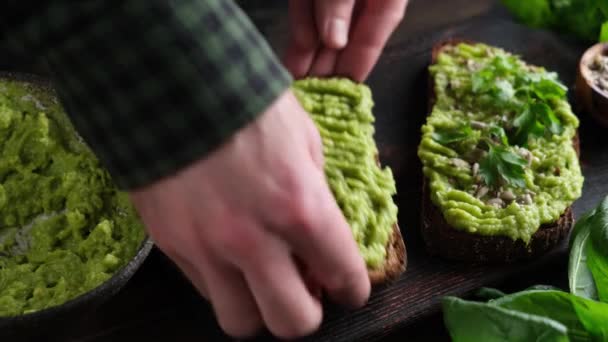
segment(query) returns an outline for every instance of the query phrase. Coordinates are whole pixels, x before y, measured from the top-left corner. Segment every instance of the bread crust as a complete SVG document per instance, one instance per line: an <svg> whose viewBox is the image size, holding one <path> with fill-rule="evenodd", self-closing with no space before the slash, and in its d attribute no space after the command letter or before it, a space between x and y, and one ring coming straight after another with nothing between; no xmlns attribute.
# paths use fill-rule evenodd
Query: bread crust
<svg viewBox="0 0 608 342"><path fill-rule="evenodd" d="M512 263L517 261L535 258L548 252L561 243L568 235L574 224L574 219L571 207L568 207L556 222L543 225L533 234L530 241L527 245L520 239L514 240L509 237L504 236L473 234L455 229L445 220L441 211L431 200L427 178L423 175L422 188L421 233L429 254L439 256L447 259L484 264L499 264ZM474 43L470 41L453 39L441 42L435 45L432 52L431 64L436 63L438 55L445 47L462 43ZM433 77L429 75L428 89L429 99L428 111L430 114L436 100ZM578 131L573 141L576 152L580 157L580 144Z"/></svg>
<svg viewBox="0 0 608 342"><path fill-rule="evenodd" d="M393 224L393 232L386 248L386 256L385 263L379 269L370 269L368 272L371 284L373 285L377 285L393 281L395 280L405 271L407 263L407 256L405 244L398 224Z"/></svg>
<svg viewBox="0 0 608 342"><path fill-rule="evenodd" d="M396 280L406 269L407 265L407 253L405 243L398 224L397 221L393 226L392 234L386 246L386 255L384 264L380 267L375 269L368 269L369 278L372 285L378 285ZM376 155L376 161L379 166L380 164L379 155Z"/></svg>

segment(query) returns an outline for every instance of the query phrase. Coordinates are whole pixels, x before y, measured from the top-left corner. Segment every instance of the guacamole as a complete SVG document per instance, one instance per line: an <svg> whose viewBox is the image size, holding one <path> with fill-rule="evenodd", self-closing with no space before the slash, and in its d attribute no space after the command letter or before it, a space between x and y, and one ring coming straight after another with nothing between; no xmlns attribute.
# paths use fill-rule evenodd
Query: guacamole
<svg viewBox="0 0 608 342"><path fill-rule="evenodd" d="M397 221L397 207L391 198L396 192L396 186L390 168L380 168L377 163L378 152L373 136L374 132L372 108L373 103L370 89L366 86L343 78L308 78L294 82L293 89L304 109L310 114L322 137L325 160L325 174L334 196L352 230L355 239L368 267L375 268L382 265L386 257L386 247L391 235L393 226Z"/></svg>
<svg viewBox="0 0 608 342"><path fill-rule="evenodd" d="M116 189L109 175L75 132L53 93L28 83L2 79L0 83L0 317L24 314L61 304L98 286L134 256L144 238L143 227L126 194Z"/></svg>
<svg viewBox="0 0 608 342"><path fill-rule="evenodd" d="M542 224L554 223L575 200L580 197L584 180L573 144L579 121L572 111L566 96L567 90L559 81L556 74L527 64L519 57L501 49L483 44L461 44L444 49L430 69L437 100L422 129L422 138L418 150L424 173L429 182L431 200L441 211L445 219L453 228L474 234L507 236L515 240L520 239L527 243Z"/></svg>

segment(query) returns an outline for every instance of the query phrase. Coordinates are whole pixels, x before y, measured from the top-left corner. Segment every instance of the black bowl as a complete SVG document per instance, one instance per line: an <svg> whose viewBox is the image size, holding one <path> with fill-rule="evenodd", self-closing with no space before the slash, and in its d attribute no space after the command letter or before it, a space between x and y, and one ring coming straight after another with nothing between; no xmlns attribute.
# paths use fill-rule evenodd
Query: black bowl
<svg viewBox="0 0 608 342"><path fill-rule="evenodd" d="M30 313L12 317L0 318L0 341L49 340L48 336L41 340L52 328L57 329L57 324L68 327L95 309L122 289L144 262L153 247L153 243L147 236L141 244L135 256L125 265L114 273L112 277L95 288L60 305Z"/></svg>
<svg viewBox="0 0 608 342"><path fill-rule="evenodd" d="M153 247L153 241L146 235L135 256L125 265L116 271L112 277L95 288L76 297L60 305L51 307L30 313L11 317L0 317L0 341L22 341L27 340L46 341L51 339L44 333L60 324L67 327L97 308L101 304L121 290L143 263ZM27 82L40 89L53 91L50 81L43 77L31 74L10 72L0 72L0 79L17 80Z"/></svg>

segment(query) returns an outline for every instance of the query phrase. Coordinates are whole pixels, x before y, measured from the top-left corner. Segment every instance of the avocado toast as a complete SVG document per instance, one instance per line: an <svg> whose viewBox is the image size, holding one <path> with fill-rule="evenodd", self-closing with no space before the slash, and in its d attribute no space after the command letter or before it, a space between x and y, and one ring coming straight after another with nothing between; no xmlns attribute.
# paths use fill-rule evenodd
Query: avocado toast
<svg viewBox="0 0 608 342"><path fill-rule="evenodd" d="M385 283L398 277L406 269L406 248L397 221L397 207L391 198L396 192L395 182L390 168L381 168L377 148L373 137L374 131L373 101L371 91L366 85L343 78L306 78L294 82L293 89L296 96L303 107L311 116L322 137L325 162L325 174L332 192L348 223L368 268L371 284Z"/></svg>
<svg viewBox="0 0 608 342"><path fill-rule="evenodd" d="M578 119L572 112L566 97L567 90L559 81L556 74L526 63L517 56L497 47L472 42L450 41L436 45L432 54L429 88L429 115L422 129L422 138L417 152L423 165L422 235L429 253L450 259L487 263L505 263L536 257L549 251L567 236L573 224L572 203L580 197L584 180L579 165Z"/></svg>

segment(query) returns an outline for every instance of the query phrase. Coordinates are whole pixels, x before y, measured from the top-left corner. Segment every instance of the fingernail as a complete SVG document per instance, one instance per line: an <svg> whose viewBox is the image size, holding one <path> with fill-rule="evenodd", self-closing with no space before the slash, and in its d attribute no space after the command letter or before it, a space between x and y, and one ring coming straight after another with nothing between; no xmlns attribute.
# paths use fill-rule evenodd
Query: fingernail
<svg viewBox="0 0 608 342"><path fill-rule="evenodd" d="M327 35L333 44L337 48L342 48L347 45L348 37L348 30L347 25L345 20L338 18L330 20L328 27Z"/></svg>

